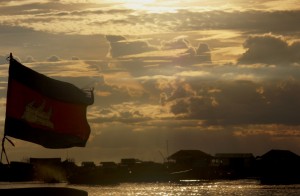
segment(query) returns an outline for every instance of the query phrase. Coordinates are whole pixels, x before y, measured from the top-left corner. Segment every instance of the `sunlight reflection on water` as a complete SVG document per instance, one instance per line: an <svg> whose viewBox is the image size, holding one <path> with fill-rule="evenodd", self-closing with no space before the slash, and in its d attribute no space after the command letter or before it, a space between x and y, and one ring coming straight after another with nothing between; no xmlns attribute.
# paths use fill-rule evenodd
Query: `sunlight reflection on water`
<svg viewBox="0 0 300 196"><path fill-rule="evenodd" d="M296 196L300 195L300 185L276 185L272 186L260 185L258 181L252 180L237 180L235 181L226 181L204 182L200 182L164 183L126 183L115 186L105 186L77 187L85 190L89 192L89 196L110 195L126 195L133 196L137 195L142 196L150 195L171 196L171 195L178 196L184 196L191 195L189 196L200 195L230 195L257 196L274 195L278 196L283 195L289 195Z"/></svg>
<svg viewBox="0 0 300 196"><path fill-rule="evenodd" d="M123 183L118 185L102 186L98 185L93 186L73 185L69 185L65 183L54 184L32 183L0 183L0 188L26 187L39 186L58 186L69 187L83 190L87 191L89 196L100 196L104 195L115 196L144 196L148 195L169 196L186 196L207 195L211 196L220 195L228 195L259 196L264 196L273 195L277 196L286 195L296 196L300 195L300 184L294 185L261 185L258 181L254 180L241 180L227 181L195 181L194 182L188 181L177 183Z"/></svg>

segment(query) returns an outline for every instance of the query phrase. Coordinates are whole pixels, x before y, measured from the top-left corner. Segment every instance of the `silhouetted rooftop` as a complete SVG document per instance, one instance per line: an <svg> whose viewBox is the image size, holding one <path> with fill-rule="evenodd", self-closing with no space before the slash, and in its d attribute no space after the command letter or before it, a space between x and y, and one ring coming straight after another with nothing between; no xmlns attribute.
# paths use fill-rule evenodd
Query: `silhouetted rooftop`
<svg viewBox="0 0 300 196"><path fill-rule="evenodd" d="M296 154L288 150L281 150L273 149L269 151L260 157L263 159L299 159L300 157Z"/></svg>
<svg viewBox="0 0 300 196"><path fill-rule="evenodd" d="M212 156L199 150L180 150L168 157L169 160L173 160L185 158L193 158L191 157L198 158L212 158Z"/></svg>

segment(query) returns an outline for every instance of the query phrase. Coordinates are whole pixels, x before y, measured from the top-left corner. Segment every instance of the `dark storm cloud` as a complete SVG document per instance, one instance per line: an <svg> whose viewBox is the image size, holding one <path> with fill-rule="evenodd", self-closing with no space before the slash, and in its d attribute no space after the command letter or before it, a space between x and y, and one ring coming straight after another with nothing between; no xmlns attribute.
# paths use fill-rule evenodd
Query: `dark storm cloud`
<svg viewBox="0 0 300 196"><path fill-rule="evenodd" d="M219 90L210 92L204 88L197 96L187 96L184 98L175 99L171 106L171 111L178 116L190 119L198 119L205 120L207 124L222 125L235 125L258 124L272 124L299 125L300 123L298 119L300 108L300 104L298 100L300 99L300 82L295 80L282 80L259 83L248 81L222 81L214 84L214 88ZM213 83L208 84L212 87Z"/></svg>
<svg viewBox="0 0 300 196"><path fill-rule="evenodd" d="M110 45L109 54L109 56L113 57L113 58L122 56L136 54L150 51L157 50L157 48L153 46L150 45L147 41L139 40L135 40L131 41L122 36L111 35L107 35L106 38Z"/></svg>
<svg viewBox="0 0 300 196"><path fill-rule="evenodd" d="M290 44L282 37L275 36L270 34L265 35L255 36L250 36L245 42L243 46L247 49L246 51L238 60L239 63L250 64L258 63L273 64L279 65L283 64L296 63L300 63L300 42L294 42Z"/></svg>
<svg viewBox="0 0 300 196"><path fill-rule="evenodd" d="M298 118L300 109L300 95L299 66L290 63L299 62L298 42L289 42L283 37L268 34L259 36L251 36L246 40L244 46L249 49L239 58L239 63L244 65L247 61L251 66L247 67L232 64L219 66L212 64L200 67L186 66L189 59L206 54L210 59L210 50L207 44L201 43L195 48L186 37L178 37L172 40L162 42L160 49L154 51L167 51L178 50L187 51L175 56L169 56L170 63L156 63L156 66L146 66L147 55L132 61L133 57L123 58L118 62L118 66L123 68L139 80L137 81L147 93L137 97L128 111L124 110L124 100L133 101L129 93L125 100L125 90L123 95L118 93L122 92L122 88L116 87L112 92L112 85L106 84L108 94L106 103L111 103L115 108L105 108L105 121L116 121L129 123L136 123L153 119L146 114L136 115L140 104L156 100L156 104L161 103L163 107L169 107L170 111L177 119L194 120L204 121L208 125L233 126L245 126L251 124L265 125L269 124L300 125ZM123 36L107 36L108 43L117 43L125 46L129 41ZM253 63L271 64L276 66L268 66L254 67ZM140 54L137 50L132 50L130 54ZM176 63L179 57L183 59L180 63ZM111 53L114 48L118 52L118 47L111 47ZM187 53L189 58L182 58ZM204 62L200 60L191 63ZM278 66L280 65L291 65L289 66ZM109 102L114 98L114 102Z"/></svg>

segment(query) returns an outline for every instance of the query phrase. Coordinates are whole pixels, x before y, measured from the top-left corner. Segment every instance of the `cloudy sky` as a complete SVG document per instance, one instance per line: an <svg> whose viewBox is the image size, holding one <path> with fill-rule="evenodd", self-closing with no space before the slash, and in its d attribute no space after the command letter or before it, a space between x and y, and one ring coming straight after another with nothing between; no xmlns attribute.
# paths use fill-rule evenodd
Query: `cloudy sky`
<svg viewBox="0 0 300 196"><path fill-rule="evenodd" d="M0 126L4 127L8 63L5 59L10 52L25 65L52 78L73 83L80 88L95 88L95 103L88 107L87 117L92 131L86 147L60 150L49 150L38 145L12 138L16 146L6 143L6 149L10 160L22 160L32 157L52 157L73 158L76 162L87 161L114 161L119 162L121 158L136 158L147 161L162 162L164 158L180 149L197 149L213 155L217 153L252 153L256 156L261 155L272 149L288 149L300 155L300 25L300 1L296 0L166 0L18 0L0 1Z"/></svg>

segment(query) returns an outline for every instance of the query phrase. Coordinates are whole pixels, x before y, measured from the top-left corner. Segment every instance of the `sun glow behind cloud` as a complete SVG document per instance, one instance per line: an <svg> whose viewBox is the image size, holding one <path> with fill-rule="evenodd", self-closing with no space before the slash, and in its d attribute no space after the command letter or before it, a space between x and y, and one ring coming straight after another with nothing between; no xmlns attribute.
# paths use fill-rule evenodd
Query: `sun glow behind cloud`
<svg viewBox="0 0 300 196"><path fill-rule="evenodd" d="M137 0L124 0L121 2L116 0L112 0L110 1L106 1L113 4L118 4L118 7L122 7L128 9L139 11L145 11L153 13L175 12L176 12L177 8L173 6L169 6L171 5L168 3L166 5L166 3L155 0L145 0L141 1ZM103 1L95 0L93 1L96 3L103 3Z"/></svg>
<svg viewBox="0 0 300 196"><path fill-rule="evenodd" d="M279 10L294 9L298 9L300 3L296 0L288 0L283 4L277 0L271 0L255 1L250 5L247 1L239 0L229 0L225 1L221 0L188 0L184 1L178 0L146 0L142 1L136 0L125 0L120 3L120 1L114 0L110 2L118 3L123 5L124 7L135 10L140 10L152 12L174 12L180 9L187 9L191 11L200 11L223 10L238 10L255 9L259 10L266 9Z"/></svg>

